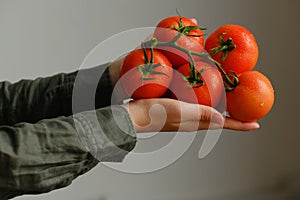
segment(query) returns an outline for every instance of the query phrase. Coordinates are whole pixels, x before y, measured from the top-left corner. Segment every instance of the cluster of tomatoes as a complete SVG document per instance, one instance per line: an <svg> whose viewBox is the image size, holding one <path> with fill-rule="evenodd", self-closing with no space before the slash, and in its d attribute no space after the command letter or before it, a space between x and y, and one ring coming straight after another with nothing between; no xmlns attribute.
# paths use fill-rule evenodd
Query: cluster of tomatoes
<svg viewBox="0 0 300 200"><path fill-rule="evenodd" d="M194 20L181 16L173 16L164 19L158 23L153 33L153 37L149 41L143 42L140 49L136 49L132 51L126 56L122 65L120 76L121 85L126 93L133 99L141 99L167 97L191 103L196 103L217 108L222 108L233 118L244 122L256 121L264 117L272 108L274 101L274 91L271 82L265 75L258 71L253 70L256 65L259 53L257 43L252 33L244 27L239 25L231 24L222 25L205 39L204 30Z"/></svg>

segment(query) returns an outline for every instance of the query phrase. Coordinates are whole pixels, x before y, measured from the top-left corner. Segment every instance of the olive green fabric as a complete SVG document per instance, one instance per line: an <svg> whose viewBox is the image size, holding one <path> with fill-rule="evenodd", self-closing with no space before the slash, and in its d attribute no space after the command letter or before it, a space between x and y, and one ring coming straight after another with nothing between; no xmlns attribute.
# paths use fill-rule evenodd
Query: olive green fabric
<svg viewBox="0 0 300 200"><path fill-rule="evenodd" d="M72 113L72 93L77 72L59 74L49 77L32 80L22 80L13 84L8 82L0 82L0 199L2 200L25 194L39 194L67 186L77 177L92 169L99 161L116 162L121 162L129 151L134 148L136 141L135 131L126 109L119 105L111 105L112 90L107 65L108 64L85 70L85 76L90 78L83 78L83 81L76 82L83 93L97 80L97 73L105 71L96 88L95 102L96 109L89 106L83 106L76 113Z"/></svg>

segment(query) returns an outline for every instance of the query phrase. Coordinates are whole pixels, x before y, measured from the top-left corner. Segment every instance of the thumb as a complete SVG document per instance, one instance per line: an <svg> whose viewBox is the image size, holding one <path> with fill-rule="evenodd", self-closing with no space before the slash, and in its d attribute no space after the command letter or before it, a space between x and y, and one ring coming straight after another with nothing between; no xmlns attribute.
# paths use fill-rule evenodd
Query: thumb
<svg viewBox="0 0 300 200"><path fill-rule="evenodd" d="M197 20L195 18L191 18L191 21L196 24L197 24Z"/></svg>

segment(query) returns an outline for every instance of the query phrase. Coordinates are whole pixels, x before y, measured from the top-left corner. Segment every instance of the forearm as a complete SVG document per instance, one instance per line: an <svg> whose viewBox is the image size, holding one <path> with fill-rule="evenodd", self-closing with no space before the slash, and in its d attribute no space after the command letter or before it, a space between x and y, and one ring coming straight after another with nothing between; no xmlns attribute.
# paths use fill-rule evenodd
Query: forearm
<svg viewBox="0 0 300 200"><path fill-rule="evenodd" d="M5 199L24 194L34 194L46 192L69 185L73 179L96 165L96 160L92 158L81 144L75 129L71 117L62 117L60 118L41 121L35 124L25 123L20 123L13 126L0 126L0 193L1 199Z"/></svg>
<svg viewBox="0 0 300 200"><path fill-rule="evenodd" d="M63 74L50 77L44 78L38 78L34 80L21 80L15 83L11 83L6 81L0 83L0 124L11 125L22 121L33 122L40 117L36 115L46 115L47 111L50 117L56 111L64 112L62 110L61 104L55 104L54 98L51 98L53 96L53 92L57 86L62 84ZM42 108L43 104L50 104L51 107L43 107ZM53 102L51 106L50 99ZM38 112L37 108L41 109ZM50 110L53 113L49 113Z"/></svg>
<svg viewBox="0 0 300 200"><path fill-rule="evenodd" d="M34 124L26 123L19 123L13 126L0 126L0 197L11 197L23 194L35 194L49 191L69 185L75 178L91 169L100 161L121 162L129 151L134 148L136 141L135 133L128 114L124 108L120 106L112 106L91 111L83 112L77 114L73 116L42 120Z"/></svg>
<svg viewBox="0 0 300 200"><path fill-rule="evenodd" d="M22 80L13 84L6 81L0 83L0 124L11 125L21 122L29 122L33 123L41 119L47 118L51 118L59 116L67 116L71 115L73 111L72 106L73 91L75 82L76 82L76 92L80 94L83 98L93 98L95 103L95 104L88 106L84 104L76 110L79 112L81 111L104 107L110 105L112 101L112 87L109 74L108 63L97 67L82 70L71 73L61 73L50 77L42 78L38 78L34 80ZM93 88L95 89L93 96L87 97L84 95ZM100 78L101 73L103 76Z"/></svg>

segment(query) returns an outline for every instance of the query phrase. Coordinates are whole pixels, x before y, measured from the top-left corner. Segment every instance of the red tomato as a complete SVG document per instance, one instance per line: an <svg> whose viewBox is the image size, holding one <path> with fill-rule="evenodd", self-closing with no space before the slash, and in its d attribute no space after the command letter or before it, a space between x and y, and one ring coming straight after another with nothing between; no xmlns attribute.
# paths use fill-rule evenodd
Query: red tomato
<svg viewBox="0 0 300 200"><path fill-rule="evenodd" d="M153 63L150 63L151 57L151 50L149 49L146 50L146 58L143 49L137 49L129 53L125 58L123 62L122 67L120 74L120 82L124 90L128 95L134 99L141 99L161 97L167 90L170 84L172 78L173 72L172 66L168 59L160 52L154 49L153 54Z"/></svg>
<svg viewBox="0 0 300 200"><path fill-rule="evenodd" d="M199 78L204 81L202 86L200 81L193 86L192 86L194 78L188 78L189 80L183 77L191 77L191 68L188 63L178 68L178 70L174 74L173 79L171 85L171 91L174 98L183 101L191 103L196 103L213 107L217 106L224 91L224 87L221 74L213 65L208 63L202 62L195 62L196 73Z"/></svg>
<svg viewBox="0 0 300 200"><path fill-rule="evenodd" d="M205 43L205 47L206 51L213 55L210 56L221 64L223 69L228 73L234 72L238 74L243 72L252 70L255 66L257 62L258 58L259 51L257 43L255 38L251 32L245 28L239 25L231 24L225 24L209 35ZM221 51L215 54L214 55L214 51L221 47L226 48Z"/></svg>
<svg viewBox="0 0 300 200"><path fill-rule="evenodd" d="M205 49L203 48L204 44L204 34L200 27L190 19L185 17L175 16L171 16L160 21L157 25L153 35L154 38L161 42L169 42L173 40L179 33L181 35L177 40L177 45L188 50L196 51L197 52L201 52ZM175 48L169 46L157 47L163 50L163 52L167 57L170 61L175 69L187 63L188 62L188 58L187 54ZM195 56L194 59L198 59Z"/></svg>
<svg viewBox="0 0 300 200"><path fill-rule="evenodd" d="M241 121L249 122L256 121L264 117L271 109L273 105L274 101L274 90L272 85L270 81L266 76L261 73L257 71L248 71L243 73L239 77L239 84L231 91L226 93L227 99L227 110L231 117Z"/></svg>

